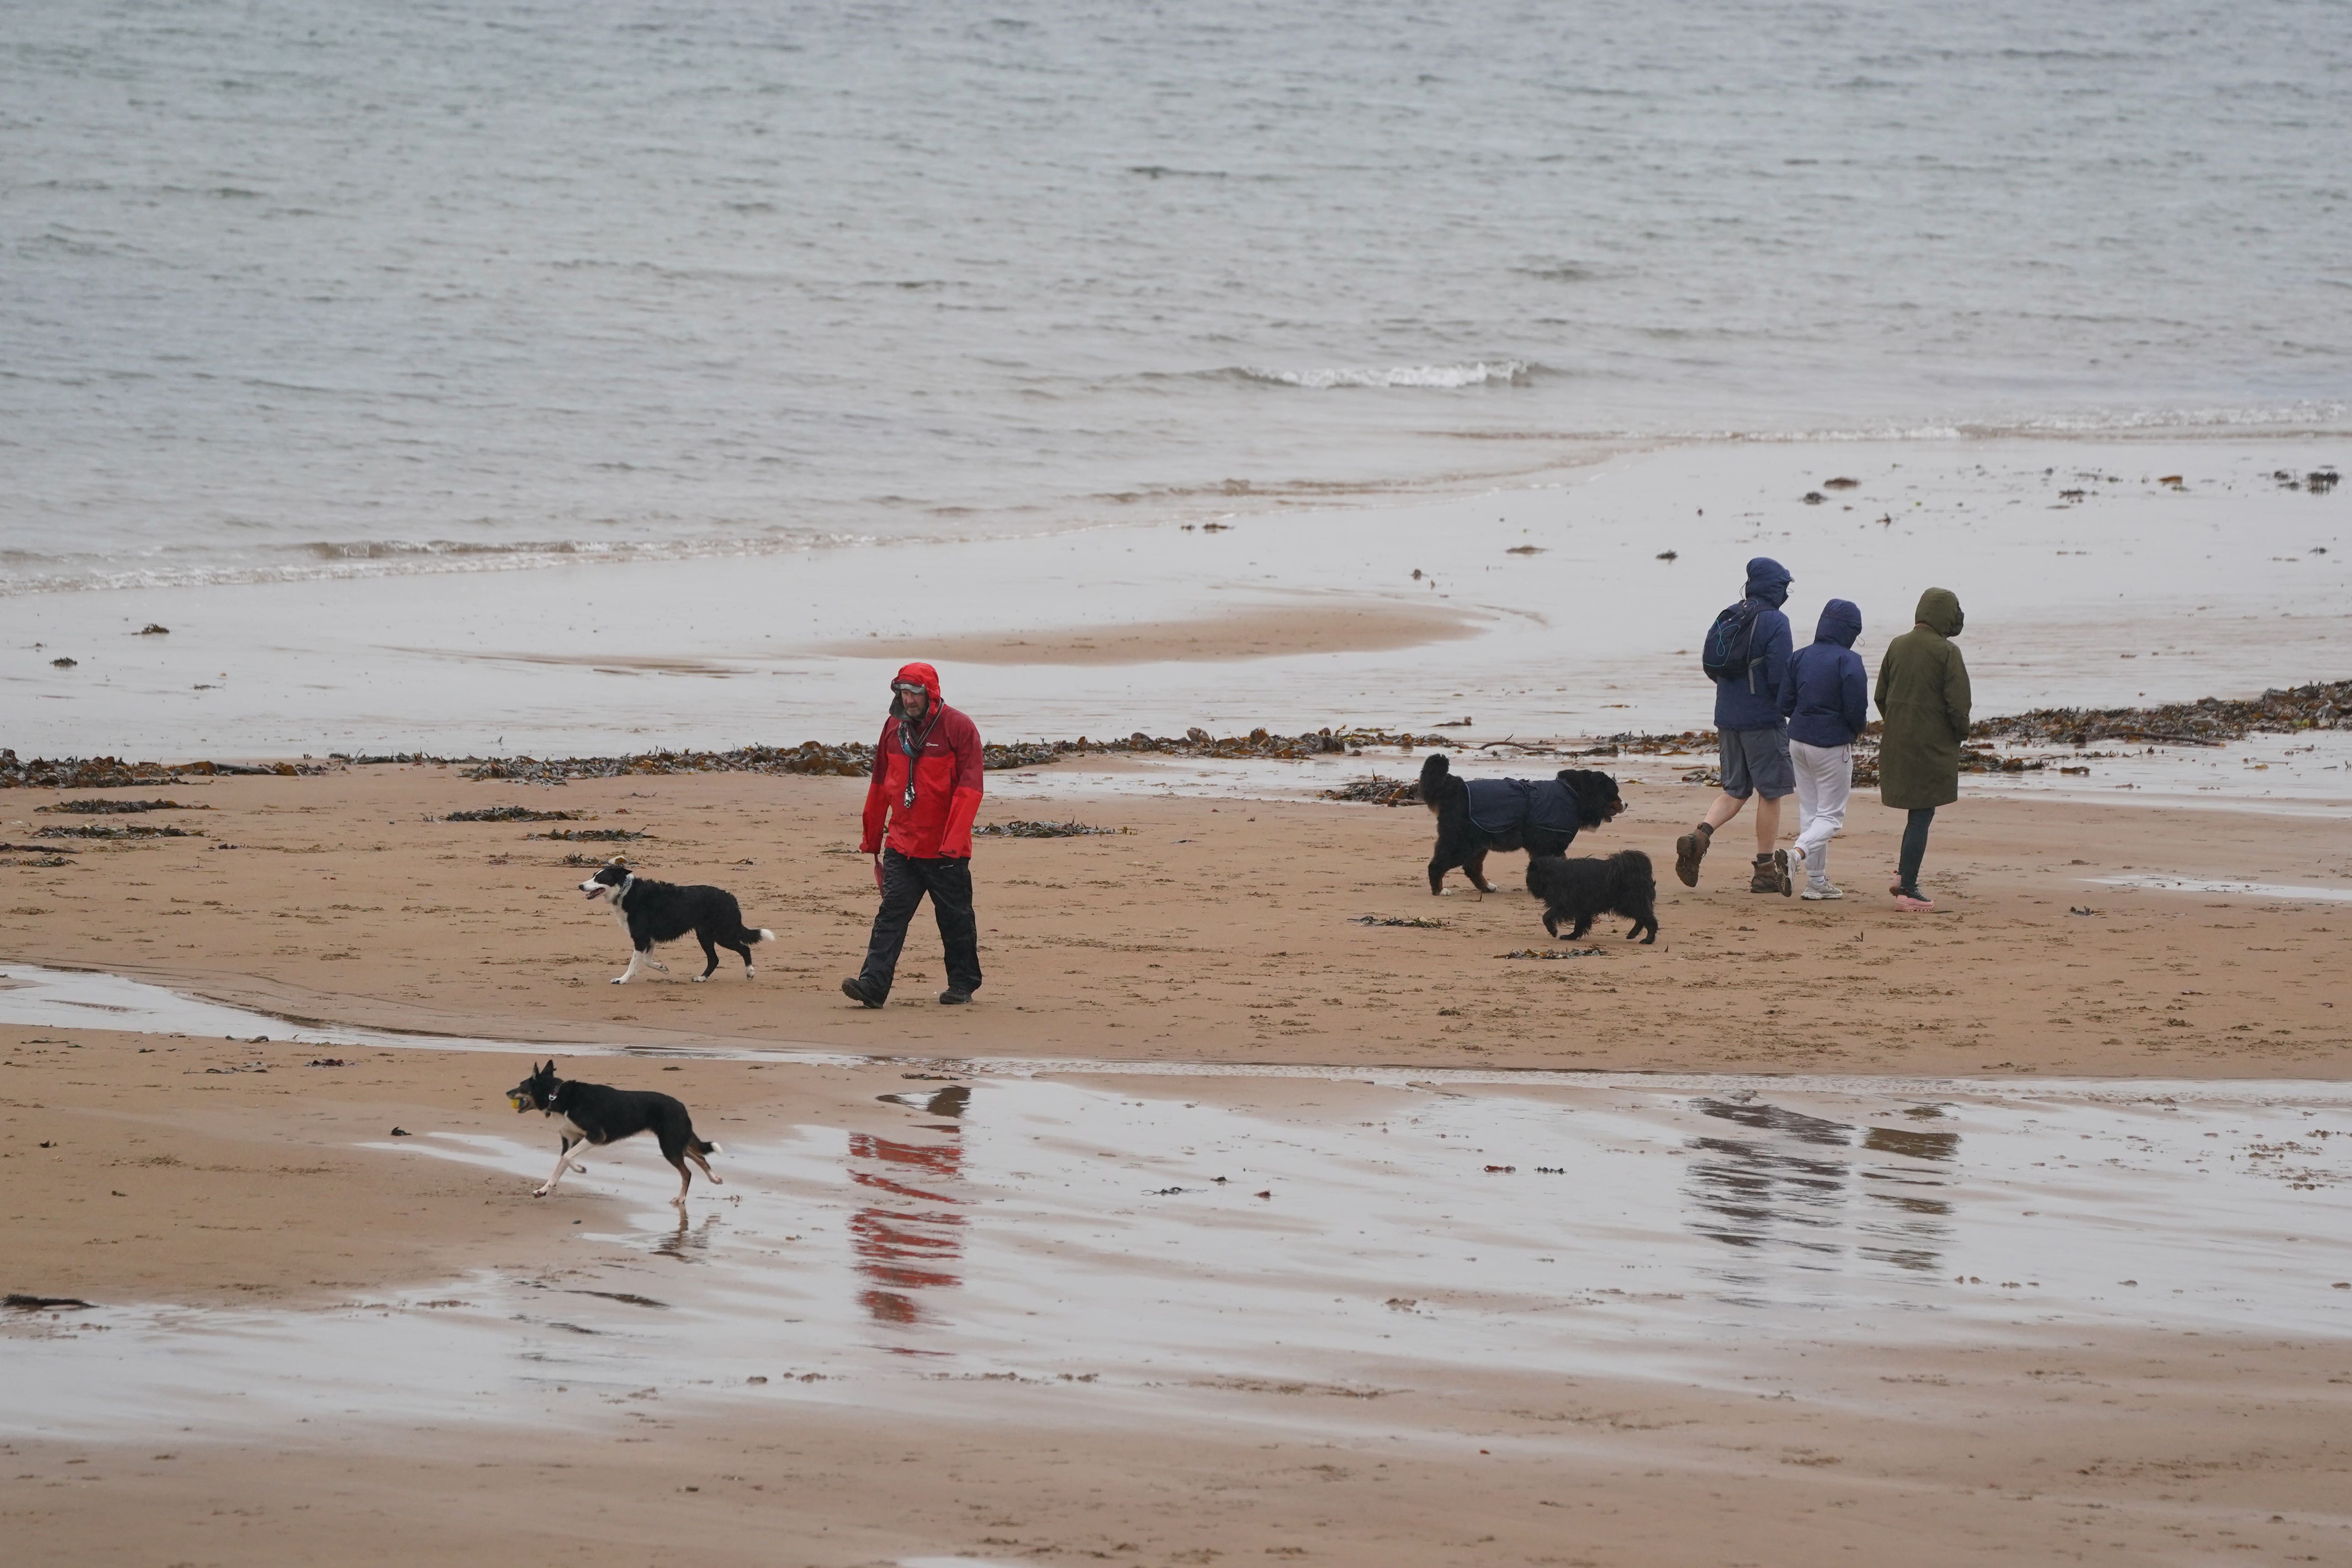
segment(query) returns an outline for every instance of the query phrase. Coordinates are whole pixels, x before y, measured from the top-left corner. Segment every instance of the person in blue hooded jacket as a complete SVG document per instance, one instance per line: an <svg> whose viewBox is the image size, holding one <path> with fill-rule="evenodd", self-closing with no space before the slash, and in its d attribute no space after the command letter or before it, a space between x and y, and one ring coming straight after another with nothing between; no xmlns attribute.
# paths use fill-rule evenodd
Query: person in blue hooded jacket
<svg viewBox="0 0 2352 1568"><path fill-rule="evenodd" d="M1833 900L1844 896L1828 878L1827 853L1830 840L1843 826L1851 789L1853 744L1868 720L1868 689L1864 665L1852 647L1863 626L1859 608L1849 601L1831 598L1823 607L1812 642L1790 658L1779 691L1779 708L1787 720L1800 822L1792 858L1806 878L1803 899Z"/></svg>
<svg viewBox="0 0 2352 1568"><path fill-rule="evenodd" d="M1716 678L1715 723L1718 731L1722 794L1693 831L1677 839L1676 874L1686 887L1696 887L1699 868L1715 831L1736 816L1752 795L1758 798L1755 859L1749 890L1787 896L1792 889L1787 852L1775 849L1780 823L1780 802L1796 789L1786 724L1778 699L1791 651L1791 630L1780 607L1786 601L1793 575L1774 559L1759 556L1748 562L1744 601L1746 627L1733 654L1736 669Z"/></svg>

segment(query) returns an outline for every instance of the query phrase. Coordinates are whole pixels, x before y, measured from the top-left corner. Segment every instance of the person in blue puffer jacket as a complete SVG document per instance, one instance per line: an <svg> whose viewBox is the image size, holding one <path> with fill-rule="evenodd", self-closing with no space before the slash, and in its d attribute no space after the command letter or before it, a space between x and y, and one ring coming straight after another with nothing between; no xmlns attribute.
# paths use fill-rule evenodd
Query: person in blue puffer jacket
<svg viewBox="0 0 2352 1568"><path fill-rule="evenodd" d="M1843 823L1851 787L1853 744L1867 721L1868 689L1864 665L1853 647L1864 624L1858 606L1848 601L1832 598L1823 607L1812 642L1790 657L1778 693L1779 710L1789 721L1790 748L1799 814L1799 831L1792 856L1807 878L1802 898L1831 900L1843 896L1828 878L1826 848Z"/></svg>

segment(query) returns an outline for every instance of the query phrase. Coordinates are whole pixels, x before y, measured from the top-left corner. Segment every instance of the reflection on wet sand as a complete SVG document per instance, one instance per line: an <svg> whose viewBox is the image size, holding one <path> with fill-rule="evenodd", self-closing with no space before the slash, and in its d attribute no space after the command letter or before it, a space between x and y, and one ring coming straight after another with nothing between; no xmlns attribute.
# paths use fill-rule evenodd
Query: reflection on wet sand
<svg viewBox="0 0 2352 1568"><path fill-rule="evenodd" d="M957 1084L925 1096L887 1095L878 1098L949 1120L924 1128L949 1134L948 1142L925 1145L862 1132L848 1135L852 1182L868 1192L887 1195L866 1200L853 1213L847 1224L858 1271L869 1283L858 1299L875 1322L902 1326L925 1321L915 1291L959 1288L965 1215L953 1210L965 1200L931 1189L961 1180L963 1152L959 1119L968 1105L970 1088Z"/></svg>
<svg viewBox="0 0 2352 1568"><path fill-rule="evenodd" d="M1704 1115L1762 1133L1754 1139L1703 1134L1690 1138L1689 1194L1698 1211L1690 1223L1697 1234L1742 1250L1794 1248L1798 1268L1833 1270L1848 1256L1924 1274L1937 1270L1950 1235L1951 1205L1940 1194L1948 1178L1927 1166L1957 1158L1958 1134L1877 1128L1865 1129L1859 1148L1899 1163L1862 1163L1819 1151L1853 1149L1854 1127L1752 1099L1699 1099L1693 1106ZM1751 1270L1726 1274L1730 1283L1748 1287L1762 1283ZM1870 1205L1856 1215L1849 1206L1856 1192Z"/></svg>

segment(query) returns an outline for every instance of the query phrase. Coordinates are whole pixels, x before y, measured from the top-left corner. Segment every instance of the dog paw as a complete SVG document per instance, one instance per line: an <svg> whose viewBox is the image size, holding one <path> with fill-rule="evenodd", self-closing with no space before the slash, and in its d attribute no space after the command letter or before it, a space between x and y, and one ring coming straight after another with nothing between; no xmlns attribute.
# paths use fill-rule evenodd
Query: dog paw
<svg viewBox="0 0 2352 1568"><path fill-rule="evenodd" d="M706 983L709 977L707 973L689 977L692 984L698 984Z"/></svg>
<svg viewBox="0 0 2352 1568"><path fill-rule="evenodd" d="M628 976L625 974L614 977L609 983L616 985L626 984L628 980Z"/></svg>
<svg viewBox="0 0 2352 1568"><path fill-rule="evenodd" d="M544 1198L551 1189L551 1184L534 1189L531 1195L537 1198Z"/></svg>

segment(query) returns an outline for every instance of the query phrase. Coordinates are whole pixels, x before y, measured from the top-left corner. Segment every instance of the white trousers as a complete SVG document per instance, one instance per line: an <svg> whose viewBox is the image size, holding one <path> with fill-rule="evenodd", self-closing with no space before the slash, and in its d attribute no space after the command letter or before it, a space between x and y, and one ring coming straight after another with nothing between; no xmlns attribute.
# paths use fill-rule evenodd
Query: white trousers
<svg viewBox="0 0 2352 1568"><path fill-rule="evenodd" d="M1790 743L1799 815L1799 831L1795 847L1800 850L1810 884L1816 886L1827 884L1827 848L1830 841L1842 828L1848 805L1852 777L1852 746L1821 747L1792 740Z"/></svg>

